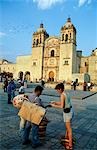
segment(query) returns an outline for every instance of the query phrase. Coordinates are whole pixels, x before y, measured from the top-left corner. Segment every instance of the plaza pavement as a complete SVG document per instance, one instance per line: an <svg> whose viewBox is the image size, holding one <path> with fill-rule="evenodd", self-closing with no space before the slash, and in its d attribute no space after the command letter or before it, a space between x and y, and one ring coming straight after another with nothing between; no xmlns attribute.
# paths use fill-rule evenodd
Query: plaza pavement
<svg viewBox="0 0 97 150"><path fill-rule="evenodd" d="M72 124L73 130L73 134L76 138L76 143L74 147L74 150L97 150L97 94L94 95L89 97L82 100L82 97L84 97L91 94L91 92L86 93L81 91L76 91L78 92L73 95L79 95L80 98L77 99L77 97L72 99L73 104L75 112L75 116L73 120L73 126ZM26 146L22 145L22 140L19 134L19 117L17 116L18 110L13 107L12 105L8 105L7 102L7 94L2 91L4 90L0 89L0 150L33 150L33 149L30 144ZM47 127L46 137L42 147L37 148L37 150L61 150L65 149L60 143L60 136L65 134L65 129L62 116L62 109L48 108L47 111L47 116L50 121L50 122ZM41 97L45 105L47 105L50 101L55 100L57 101L59 99L58 94L56 97L55 91L51 89L46 89ZM27 93L31 92L32 89L28 88L30 89L26 89ZM72 98L72 93L75 91L69 91Z"/></svg>

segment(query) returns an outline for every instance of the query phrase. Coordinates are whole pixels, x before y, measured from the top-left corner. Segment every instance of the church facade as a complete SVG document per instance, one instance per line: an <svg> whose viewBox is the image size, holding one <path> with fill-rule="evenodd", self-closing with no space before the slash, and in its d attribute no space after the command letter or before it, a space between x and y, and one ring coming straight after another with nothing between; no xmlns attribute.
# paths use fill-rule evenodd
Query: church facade
<svg viewBox="0 0 97 150"><path fill-rule="evenodd" d="M20 77L25 78L30 81L40 81L38 80L43 79L46 81L50 81L54 82L61 81L71 82L73 80L78 79L80 83L84 81L85 74L89 74L92 82L96 82L97 70L97 49L92 52L91 56L87 57L83 57L82 55L82 51L78 51L76 47L77 47L76 38L76 29L72 23L70 18L68 18L67 21L64 26L61 27L60 31L60 35L59 37L53 36L49 36L49 35L46 30L43 26L43 24L40 24L40 26L37 30L37 31L33 33L32 42L32 54L27 56L18 56L16 60L16 64L10 63L5 60L5 61L0 62L0 68L1 72L5 71L12 72L15 79L22 78Z"/></svg>

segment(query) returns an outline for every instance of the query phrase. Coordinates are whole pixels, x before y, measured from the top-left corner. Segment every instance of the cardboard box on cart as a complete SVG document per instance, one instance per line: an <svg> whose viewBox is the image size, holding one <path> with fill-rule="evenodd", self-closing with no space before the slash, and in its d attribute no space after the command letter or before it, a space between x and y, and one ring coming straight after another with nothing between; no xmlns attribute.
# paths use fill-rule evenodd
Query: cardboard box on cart
<svg viewBox="0 0 97 150"><path fill-rule="evenodd" d="M34 103L32 103L28 101L24 101L24 103L23 103L21 108L18 114L18 115L26 120L38 125L39 125L43 118L46 112L46 111L43 107L39 106Z"/></svg>

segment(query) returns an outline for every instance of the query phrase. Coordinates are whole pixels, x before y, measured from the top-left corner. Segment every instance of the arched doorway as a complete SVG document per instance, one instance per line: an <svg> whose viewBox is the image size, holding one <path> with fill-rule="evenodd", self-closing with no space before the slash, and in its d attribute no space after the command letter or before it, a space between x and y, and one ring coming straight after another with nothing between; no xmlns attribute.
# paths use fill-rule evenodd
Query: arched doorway
<svg viewBox="0 0 97 150"><path fill-rule="evenodd" d="M51 71L49 73L49 81L53 82L54 80L54 73L55 72Z"/></svg>
<svg viewBox="0 0 97 150"><path fill-rule="evenodd" d="M24 79L28 81L30 81L30 73L31 72L27 71L26 70Z"/></svg>
<svg viewBox="0 0 97 150"><path fill-rule="evenodd" d="M88 82L86 83L90 82L90 75L87 73L85 73L84 76L84 82Z"/></svg>
<svg viewBox="0 0 97 150"><path fill-rule="evenodd" d="M23 78L23 72L21 70L18 75L19 78L22 82Z"/></svg>

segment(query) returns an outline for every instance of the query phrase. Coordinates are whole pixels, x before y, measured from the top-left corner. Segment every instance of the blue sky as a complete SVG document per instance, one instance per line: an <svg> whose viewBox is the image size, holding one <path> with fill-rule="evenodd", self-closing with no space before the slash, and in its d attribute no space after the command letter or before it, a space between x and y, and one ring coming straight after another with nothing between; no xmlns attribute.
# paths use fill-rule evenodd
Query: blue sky
<svg viewBox="0 0 97 150"><path fill-rule="evenodd" d="M52 35L60 36L60 30L62 25L64 25L68 17L71 17L72 22L76 28L77 30L77 49L83 50L83 55L89 55L93 49L97 48L97 0L0 0L0 58L4 58L15 62L18 55L27 55L31 54L32 48L31 50L32 42L32 35L34 31L36 31L42 21L44 25L44 26L49 34Z"/></svg>

